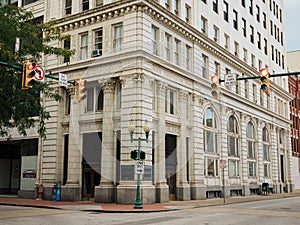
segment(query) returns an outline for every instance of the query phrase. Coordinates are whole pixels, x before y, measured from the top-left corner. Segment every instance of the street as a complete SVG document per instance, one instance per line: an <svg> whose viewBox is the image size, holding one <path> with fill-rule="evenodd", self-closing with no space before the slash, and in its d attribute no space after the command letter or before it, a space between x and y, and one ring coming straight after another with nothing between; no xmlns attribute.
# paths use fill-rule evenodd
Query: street
<svg viewBox="0 0 300 225"><path fill-rule="evenodd" d="M18 224L27 225L61 225L65 224L80 225L91 225L95 224L112 225L146 225L150 224L155 225L179 225L183 224L208 225L241 225L257 225L261 224L266 225L300 225L300 197L293 197L289 198L285 198L269 200L224 205L208 207L183 209L175 211L143 213L105 213L85 211L39 208L0 205L0 225L14 225Z"/></svg>

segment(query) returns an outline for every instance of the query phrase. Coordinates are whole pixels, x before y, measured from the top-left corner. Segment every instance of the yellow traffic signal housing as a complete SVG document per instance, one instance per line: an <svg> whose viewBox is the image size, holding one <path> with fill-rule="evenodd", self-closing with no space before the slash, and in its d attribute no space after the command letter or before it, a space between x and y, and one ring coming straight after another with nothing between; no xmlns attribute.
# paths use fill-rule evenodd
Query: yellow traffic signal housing
<svg viewBox="0 0 300 225"><path fill-rule="evenodd" d="M264 69L260 69L260 73L261 89L262 90L268 95L270 95L270 82L269 78L270 76L268 70L268 68L262 68Z"/></svg>
<svg viewBox="0 0 300 225"><path fill-rule="evenodd" d="M210 78L212 83L211 84L211 93L213 97L214 98L218 100L220 100L220 77L217 75L215 75Z"/></svg>
<svg viewBox="0 0 300 225"><path fill-rule="evenodd" d="M29 86L30 81L32 80L34 75L35 75L35 71L34 70L37 64L29 62L24 62L22 68L22 90L28 90L28 88L32 88L32 86Z"/></svg>
<svg viewBox="0 0 300 225"><path fill-rule="evenodd" d="M85 87L87 82L86 80L82 80L81 77L78 81L78 102L79 102L85 99L86 97L86 89Z"/></svg>

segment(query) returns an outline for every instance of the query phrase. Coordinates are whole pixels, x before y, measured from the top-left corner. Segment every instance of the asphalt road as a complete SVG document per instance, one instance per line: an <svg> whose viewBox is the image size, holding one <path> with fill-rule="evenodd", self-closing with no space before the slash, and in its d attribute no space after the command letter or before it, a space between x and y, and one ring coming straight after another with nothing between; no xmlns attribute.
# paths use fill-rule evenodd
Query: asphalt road
<svg viewBox="0 0 300 225"><path fill-rule="evenodd" d="M300 225L300 197L292 197L290 198L285 198L269 200L224 205L209 207L205 207L189 209L185 209L174 211L150 213L104 213L83 211L39 208L0 205L0 225L69 225L92 225L96 224L107 225L187 225L258 225Z"/></svg>

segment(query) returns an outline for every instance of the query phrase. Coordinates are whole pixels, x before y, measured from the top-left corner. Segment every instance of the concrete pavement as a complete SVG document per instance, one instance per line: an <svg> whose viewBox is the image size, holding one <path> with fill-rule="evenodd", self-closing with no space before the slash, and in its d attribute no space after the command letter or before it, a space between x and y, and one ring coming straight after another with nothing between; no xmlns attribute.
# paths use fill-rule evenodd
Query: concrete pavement
<svg viewBox="0 0 300 225"><path fill-rule="evenodd" d="M289 193L262 195L241 196L226 198L224 202L223 198L210 199L202 200L178 201L171 201L167 203L160 203L143 205L143 209L134 209L134 205L126 205L111 203L96 203L88 201L77 202L55 201L41 200L25 199L9 196L0 195L0 205L12 205L25 206L36 207L49 208L71 210L87 211L104 212L110 213L119 212L125 213L150 212L155 212L184 209L218 205L245 202L264 200L300 196L300 190L296 190L296 191Z"/></svg>

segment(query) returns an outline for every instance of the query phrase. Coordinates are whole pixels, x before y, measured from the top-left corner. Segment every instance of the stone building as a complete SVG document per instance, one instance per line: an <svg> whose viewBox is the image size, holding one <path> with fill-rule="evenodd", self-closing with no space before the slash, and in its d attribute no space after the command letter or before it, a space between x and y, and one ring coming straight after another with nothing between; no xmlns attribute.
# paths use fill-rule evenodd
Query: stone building
<svg viewBox="0 0 300 225"><path fill-rule="evenodd" d="M130 158L130 152L138 147L136 142L131 143L128 126L131 119L136 127L135 137L145 137L142 128L146 120L150 124L151 130L148 142L141 142L141 148L146 154L144 173L141 177L141 196L143 204L173 200L205 199L214 197L259 194L263 183L268 183L272 192L277 193L293 191L294 185L292 177L289 107L292 96L288 93L288 77L271 79L271 91L269 96L261 91L259 79L240 80L230 87L221 82L220 101L211 96L211 76L217 74L224 80L228 74L238 77L258 76L260 68L268 67L271 73L286 72L283 1L252 1L161 0L129 0L125 1L95 0L73 1L69 0L35 1L24 0L17 2L45 21L55 20L61 32L71 35L71 41L55 42L54 45L77 50L71 58L44 56L43 66L54 75L65 73L70 81L80 78L87 80L86 99L77 103L73 88L56 88L64 97L64 101L59 103L44 98L43 102L52 115L47 124L48 129L47 140L40 140L33 130L25 139L34 140L34 168L23 165L27 158L20 150L25 147L24 137L14 136L10 145L3 140L1 150L7 153L15 149L16 158L0 159L8 164L18 159L21 174L27 168L36 171L36 178L20 178L18 189L19 196L34 194L34 184L44 184L44 199L50 199L53 184L58 183L61 188L61 199L73 201L92 198L96 202L112 202L131 204L135 202L136 184L135 161ZM12 170L6 169L7 177L12 175Z"/></svg>

